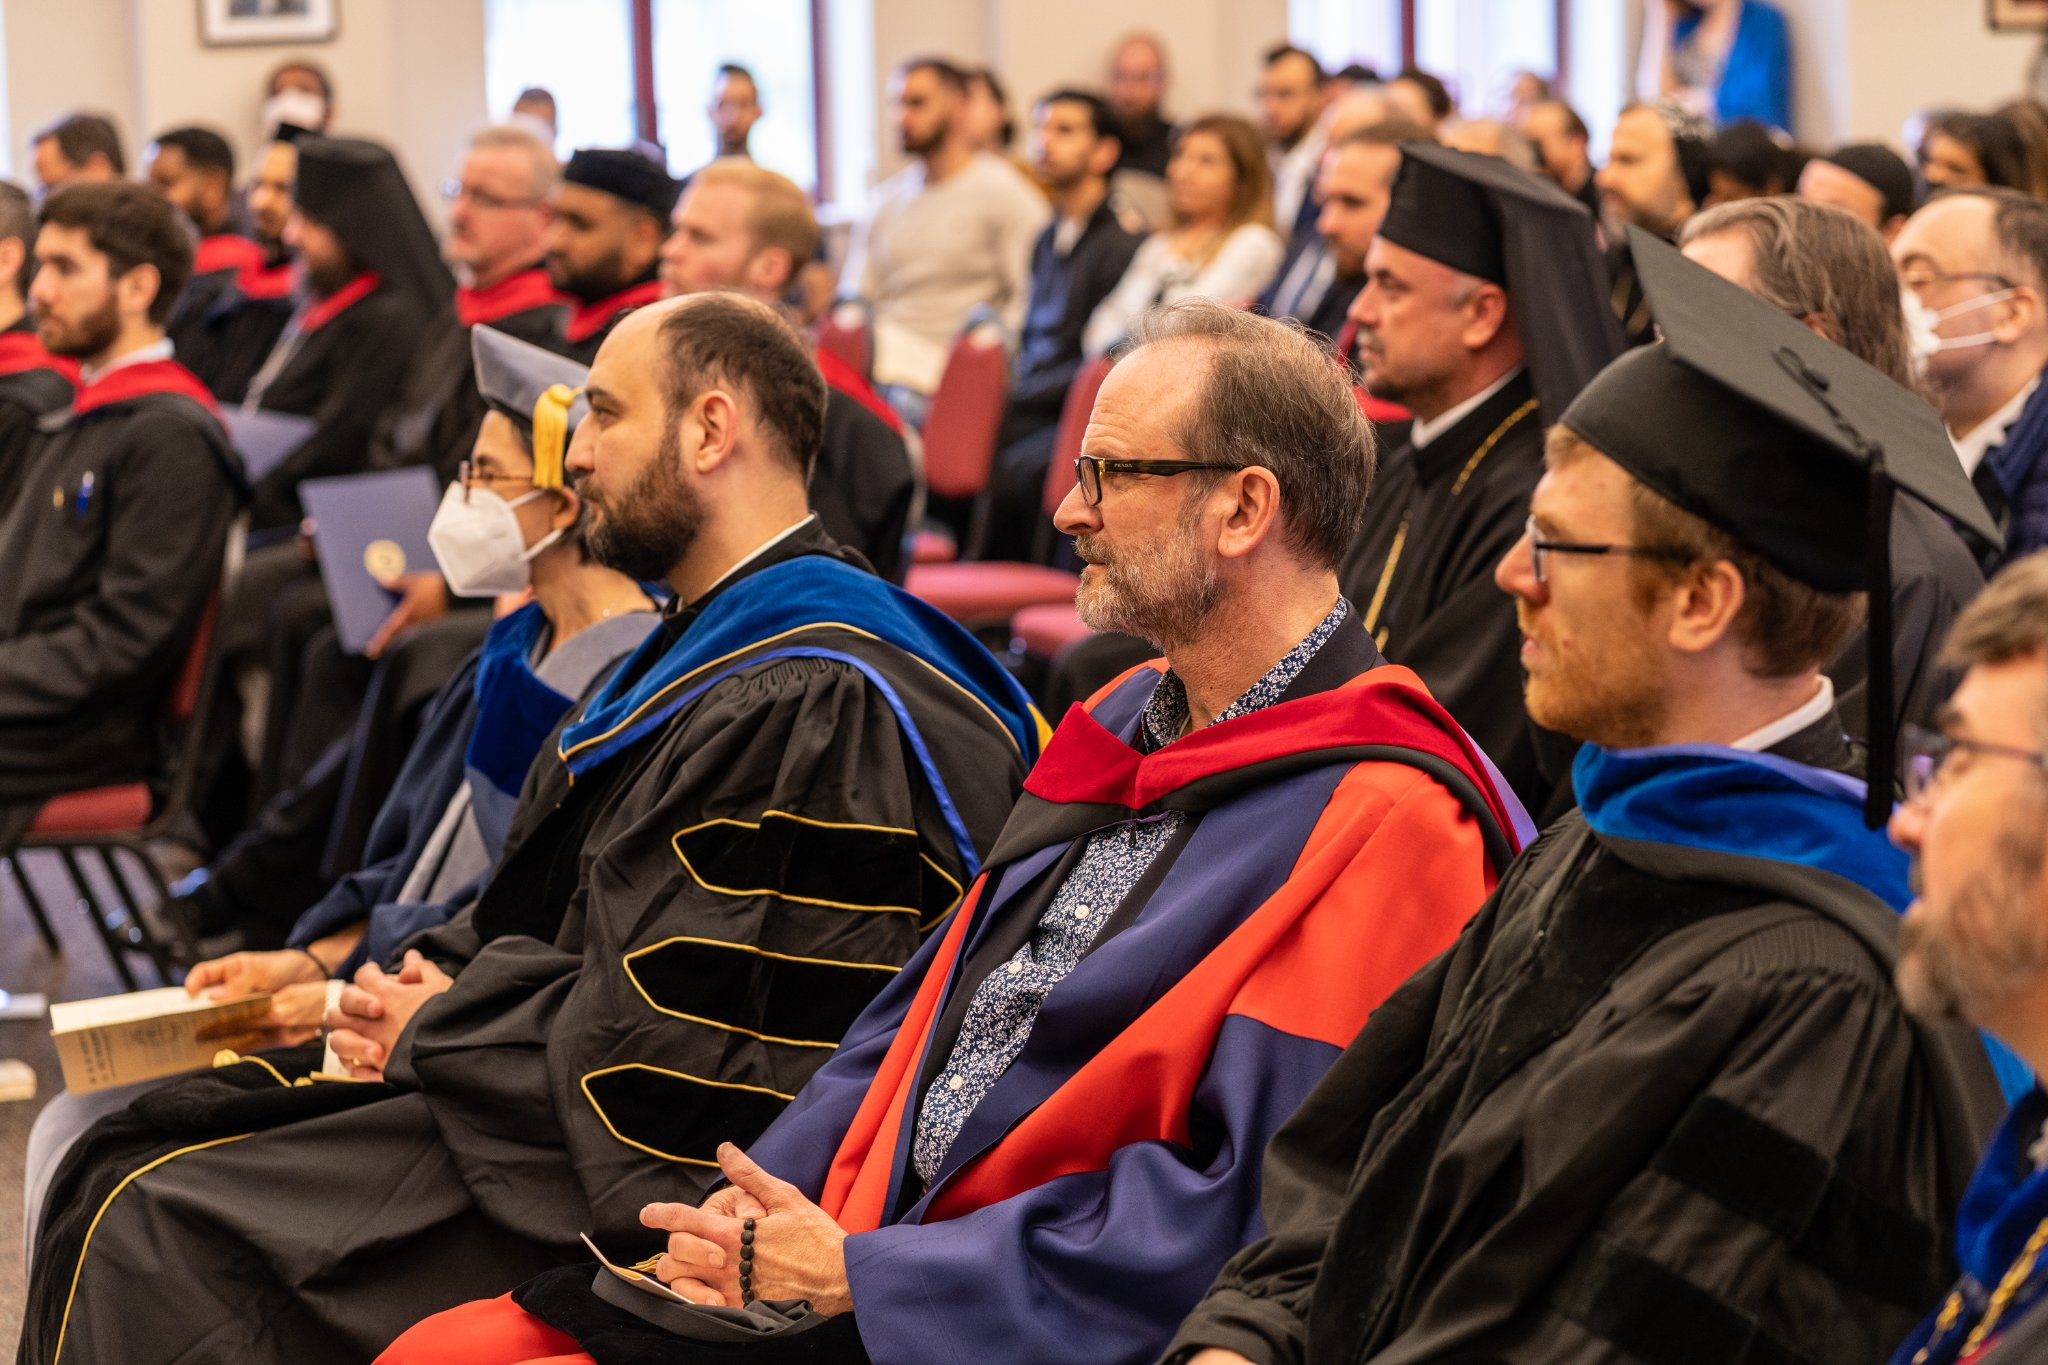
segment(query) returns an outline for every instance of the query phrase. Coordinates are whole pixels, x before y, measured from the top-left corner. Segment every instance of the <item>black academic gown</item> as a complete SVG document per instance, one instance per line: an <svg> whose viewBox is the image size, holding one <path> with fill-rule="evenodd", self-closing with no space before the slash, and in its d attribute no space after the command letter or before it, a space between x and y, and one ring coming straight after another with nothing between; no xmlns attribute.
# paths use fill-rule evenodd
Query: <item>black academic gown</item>
<svg viewBox="0 0 2048 1365"><path fill-rule="evenodd" d="M1946 1226L1999 1102L1980 1044L1964 1030L1921 1026L1905 1013L1890 982L1897 916L1868 891L1804 865L1656 844L1602 841L1576 812L1554 825L1520 858L1453 948L1407 982L1374 1016L1267 1150L1264 1197L1269 1235L1234 1258L1177 1336L1169 1361L1205 1344L1233 1348L1256 1362L1633 1362L1877 1362L1940 1297L1951 1273ZM1847 759L1835 716L1773 751L1798 760Z"/></svg>
<svg viewBox="0 0 2048 1365"><path fill-rule="evenodd" d="M1939 652L1957 615L1984 588L1984 574L1957 532L1944 518L1912 497L1895 499L1891 538L1893 689L1896 727L1913 724L1932 728L1959 675L1939 664ZM1850 735L1867 740L1867 631L1858 631L1826 670L1835 685L1838 704Z"/></svg>
<svg viewBox="0 0 2048 1365"><path fill-rule="evenodd" d="M591 365L608 334L631 309L661 300L664 290L654 265L650 265L646 273L614 294L571 308L565 321L562 342L558 349L570 359L584 366Z"/></svg>
<svg viewBox="0 0 2048 1365"><path fill-rule="evenodd" d="M809 499L826 532L838 543L857 549L881 577L900 584L904 573L903 552L906 525L916 493L915 471L904 439L856 398L838 389L828 389L821 447L809 482Z"/></svg>
<svg viewBox="0 0 2048 1365"><path fill-rule="evenodd" d="M160 708L220 573L226 536L241 497L239 464L219 423L200 403L182 393L144 386L144 390L52 418L32 454L0 529L0 803L35 803L58 792L156 778L164 755ZM156 373L176 370L169 362L156 362Z"/></svg>
<svg viewBox="0 0 2048 1365"><path fill-rule="evenodd" d="M1514 602L1494 582L1495 567L1523 532L1532 492L1542 472L1543 422L1525 371L1419 451L1407 443L1380 462L1362 531L1340 571L1340 584L1390 660L1416 670L1435 696L1492 759L1527 806L1539 810L1550 785L1539 769L1524 703Z"/></svg>
<svg viewBox="0 0 2048 1365"><path fill-rule="evenodd" d="M255 281L238 280L217 293L196 322L183 326L173 338L178 360L192 371L221 404L237 404L243 400L250 384L281 336L298 302L289 283L291 265L280 262L259 273Z"/></svg>
<svg viewBox="0 0 2048 1365"><path fill-rule="evenodd" d="M296 491L301 480L362 472L367 466L369 444L381 420L404 391L416 349L431 319L412 296L381 285L324 319L311 309L280 337L277 347L289 349L282 363L262 385L258 405L262 409L310 417L318 423L316 431L255 483L251 512L252 530L295 527L303 515Z"/></svg>
<svg viewBox="0 0 2048 1365"><path fill-rule="evenodd" d="M32 363L0 373L0 508L4 508L23 486L20 477L32 455L41 420L70 404L76 389L70 377L44 364ZM36 327L26 314L16 324L0 332L0 348L11 343L27 354L35 343Z"/></svg>
<svg viewBox="0 0 2048 1365"><path fill-rule="evenodd" d="M583 1257L579 1231L615 1247L647 1241L637 1213L648 1200L698 1201L716 1178L715 1142L756 1135L833 1050L829 1047L971 879L888 698L854 665L828 657L792 657L739 668L623 752L571 784L551 738L528 778L500 865L477 906L415 944L458 974L454 988L419 1010L388 1066L391 1084L279 1086L311 1063L289 1052L168 1086L92 1131L63 1163L45 1209L21 1359L46 1361L65 1332L67 1360L361 1362L429 1313L504 1291L545 1267ZM917 722L979 853L985 857L1022 781L1024 762L1004 729L923 663L851 631L817 636L878 671ZM862 895L923 884L929 913L863 911ZM839 553L815 524L772 549L752 570L794 555ZM750 837L770 811L786 815L787 838ZM697 614L692 607L659 628L675 640ZM707 1018L748 1019L751 1032Z"/></svg>

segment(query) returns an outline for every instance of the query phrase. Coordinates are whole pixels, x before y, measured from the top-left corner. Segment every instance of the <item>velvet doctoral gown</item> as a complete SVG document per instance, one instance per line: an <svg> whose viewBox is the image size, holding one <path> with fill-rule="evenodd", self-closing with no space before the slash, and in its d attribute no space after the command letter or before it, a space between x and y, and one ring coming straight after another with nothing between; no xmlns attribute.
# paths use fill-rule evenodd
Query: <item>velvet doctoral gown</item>
<svg viewBox="0 0 2048 1365"><path fill-rule="evenodd" d="M1271 707L1206 727L1147 755L1133 745L1160 673L1141 667L1061 722L963 913L875 1001L787 1112L747 1150L767 1170L797 1185L853 1234L844 1245L856 1321L830 1324L847 1360L1025 1365L1061 1360L1127 1365L1152 1359L1226 1257L1262 1232L1258 1170L1267 1141L1386 994L1453 939L1517 846L1519 810L1466 738L1408 670L1384 665L1362 628L1347 622ZM1093 835L1172 811L1187 817L1073 971L1051 989L1023 1048L968 1119L928 1188L911 1160L912 1139L924 1095L945 1068L975 989L1028 939ZM521 1290L520 1302L578 1336L602 1363L696 1360L694 1345L644 1329L614 1351L583 1331L617 1312L592 1297L590 1268L554 1271ZM410 1334L392 1358L500 1361L471 1350L473 1318L507 1312L503 1301L461 1309Z"/></svg>
<svg viewBox="0 0 2048 1365"><path fill-rule="evenodd" d="M579 1252L583 1230L617 1246L650 1238L637 1216L647 1199L698 1200L716 1177L715 1143L755 1137L834 1051L843 1032L955 907L999 829L1039 743L1036 715L993 659L942 617L838 557L837 547L809 522L708 596L672 615L543 749L530 774L497 872L475 908L416 944L456 974L454 987L418 1010L378 1083L286 1085L309 1065L291 1054L263 1055L160 1090L87 1136L64 1161L45 1208L22 1360L66 1360L361 1362L427 1314L510 1286Z"/></svg>
<svg viewBox="0 0 2048 1365"><path fill-rule="evenodd" d="M1217 1345L1259 1362L1628 1362L1632 1365L1878 1361L1939 1298L1952 1274L1947 1228L1999 1098L1981 1043L1965 1029L1923 1025L1905 1013L1891 982L1898 909L1908 899L1905 856L1861 823L1862 783L1771 755L1700 746L1618 751L1585 747L1573 769L1581 810L1563 818L1523 855L1453 949L1405 984L1373 1018L1274 1142L1266 1161L1266 1237L1234 1258L1177 1336L1169 1361Z"/></svg>

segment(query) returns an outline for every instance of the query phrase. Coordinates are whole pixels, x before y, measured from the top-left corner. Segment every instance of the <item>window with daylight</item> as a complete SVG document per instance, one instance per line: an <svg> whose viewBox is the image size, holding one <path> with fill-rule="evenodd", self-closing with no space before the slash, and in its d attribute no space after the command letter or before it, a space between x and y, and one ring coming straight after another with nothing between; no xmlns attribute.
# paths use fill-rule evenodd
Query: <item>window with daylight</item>
<svg viewBox="0 0 2048 1365"><path fill-rule="evenodd" d="M751 0L743 6L714 0L487 0L486 83L492 111L502 117L525 86L546 86L556 97L562 153L580 146L622 146L641 139L664 147L672 174L685 175L712 159L716 144L708 113L720 64L745 66L755 78L763 114L750 136L754 158L814 191L820 181L816 110L819 86L813 39L814 0Z"/></svg>

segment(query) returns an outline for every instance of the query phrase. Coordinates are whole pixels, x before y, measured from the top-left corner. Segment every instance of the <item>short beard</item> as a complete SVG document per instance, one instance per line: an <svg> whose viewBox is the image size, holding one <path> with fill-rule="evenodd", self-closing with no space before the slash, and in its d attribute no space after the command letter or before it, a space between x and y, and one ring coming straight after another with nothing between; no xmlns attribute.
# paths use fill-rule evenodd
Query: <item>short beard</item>
<svg viewBox="0 0 2048 1365"><path fill-rule="evenodd" d="M584 535L591 559L640 582L663 582L686 556L701 533L706 519L700 497L679 475L680 440L673 426L663 439L652 466L643 470L615 503L596 495L587 476L576 489L592 509L592 519Z"/></svg>
<svg viewBox="0 0 2048 1365"><path fill-rule="evenodd" d="M1076 610L1082 621L1093 629L1135 635L1168 654L1196 638L1215 611L1223 593L1215 564L1205 559L1195 545L1194 531L1199 521L1199 500L1190 496L1167 546L1149 559L1102 555L1101 543L1087 533L1076 537L1075 552L1101 568L1101 579L1091 585L1085 578L1076 598Z"/></svg>
<svg viewBox="0 0 2048 1365"><path fill-rule="evenodd" d="M1983 1027L2019 992L2029 988L2048 968L2048 929L2037 922L2042 862L2048 841L2035 827L2011 829L1998 842L1988 866L1973 873L1957 893L1939 923L1922 907L1909 914L1901 924L1896 982L1903 1003L1916 1015L1933 1020L1954 1019Z"/></svg>
<svg viewBox="0 0 2048 1365"><path fill-rule="evenodd" d="M47 317L38 320L38 339L47 350L54 354L72 358L84 358L102 354L118 340L121 331L119 313L110 291L102 308L85 316L73 327L67 330Z"/></svg>
<svg viewBox="0 0 2048 1365"><path fill-rule="evenodd" d="M1524 677L1524 696L1530 719L1544 728L1608 748L1638 748L1655 743L1662 732L1669 708L1663 653L1642 631L1616 630L1611 645L1595 658L1578 651L1567 657L1525 620L1520 629L1546 647L1543 674Z"/></svg>
<svg viewBox="0 0 2048 1365"><path fill-rule="evenodd" d="M547 268L551 283L558 289L587 304L598 302L625 289L632 282L626 275L626 263L623 248L613 247L587 269L573 270L559 258L549 258Z"/></svg>
<svg viewBox="0 0 2048 1365"><path fill-rule="evenodd" d="M930 135L922 139L915 139L906 133L899 137L901 149L905 154L922 157L934 151L944 144L950 132L950 118L940 122Z"/></svg>
<svg viewBox="0 0 2048 1365"><path fill-rule="evenodd" d="M305 278L312 292L321 298L330 298L344 288L361 273L354 263L348 260L318 264L308 260L305 264Z"/></svg>

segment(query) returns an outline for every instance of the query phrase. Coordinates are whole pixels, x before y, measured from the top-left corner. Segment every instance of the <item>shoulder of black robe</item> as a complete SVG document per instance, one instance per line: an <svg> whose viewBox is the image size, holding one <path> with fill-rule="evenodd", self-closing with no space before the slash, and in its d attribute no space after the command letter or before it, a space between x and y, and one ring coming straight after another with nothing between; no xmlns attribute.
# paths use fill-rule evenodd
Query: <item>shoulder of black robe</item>
<svg viewBox="0 0 2048 1365"><path fill-rule="evenodd" d="M1967 1031L1923 1026L1905 1014L1889 981L1895 914L1860 888L1812 868L1691 848L1603 841L1575 813L1553 827L1496 892L1463 940L1376 1016L1268 1152L1268 1238L1236 1259L1181 1335L1181 1346L1227 1345L1257 1360L1583 1360L1878 1360L1940 1293L1949 1275L1945 1229L1997 1100L1983 1049Z"/></svg>
<svg viewBox="0 0 2048 1365"><path fill-rule="evenodd" d="M905 528L916 489L915 475L905 440L855 398L829 387L823 437L809 484L810 504L832 539L859 550L880 576L892 582L900 582Z"/></svg>
<svg viewBox="0 0 2048 1365"><path fill-rule="evenodd" d="M1493 582L1494 567L1521 536L1534 486L1542 473L1543 427L1526 372L1419 451L1409 443L1382 462L1364 524L1338 575L1341 588L1391 661L1416 670L1436 698L1490 757L1527 807L1541 810L1551 785L1542 772L1524 704L1514 601Z"/></svg>
<svg viewBox="0 0 2048 1365"><path fill-rule="evenodd" d="M1896 729L1911 724L1933 727L1938 711L1960 678L1939 663L1939 652L1955 619L1984 586L1983 570L1955 527L1915 498L1895 500L1891 538L1893 666ZM1867 740L1866 692L1868 664L1865 632L1859 629L1828 668L1849 734Z"/></svg>
<svg viewBox="0 0 2048 1365"><path fill-rule="evenodd" d="M311 333L300 337L291 356L262 394L263 409L313 417L319 425L312 434L258 482L251 512L251 527L262 529L296 524L301 515L296 489L302 479L358 473L367 468L371 439L381 416L397 402L430 318L417 301L397 291L378 287Z"/></svg>
<svg viewBox="0 0 2048 1365"><path fill-rule="evenodd" d="M251 297L232 287L222 293L194 327L175 343L176 358L196 375L221 403L239 403L288 324L295 303L291 297Z"/></svg>
<svg viewBox="0 0 2048 1365"><path fill-rule="evenodd" d="M633 747L571 784L548 748L529 775L505 854L475 913L457 928L478 945L450 991L420 1010L391 1064L392 1079L423 1090L456 1163L495 1220L529 1237L559 1243L585 1227L626 1247L648 1240L636 1217L646 1199L698 1199L716 1177L715 1144L758 1134L831 1052L848 1024L953 907L1003 824L1023 776L1024 761L1001 726L927 665L857 631L820 630L813 641L834 657L746 658L775 649L768 641L721 664L734 670ZM922 772L917 745L936 763L943 791ZM973 863L959 850L955 823L973 838Z"/></svg>

